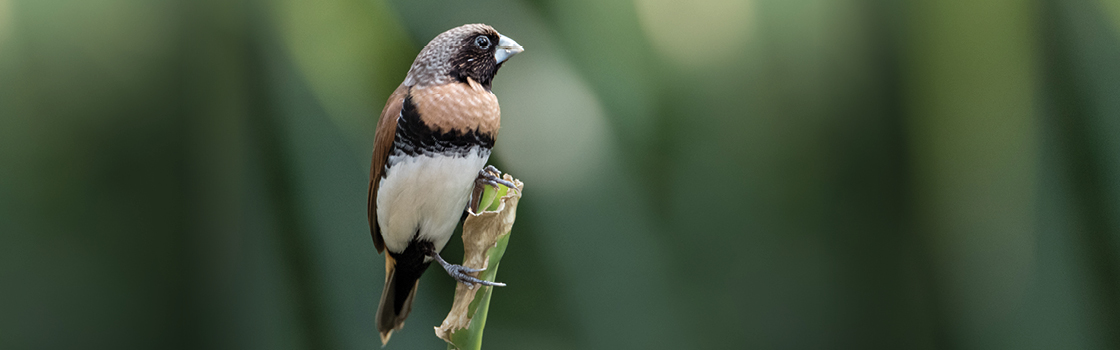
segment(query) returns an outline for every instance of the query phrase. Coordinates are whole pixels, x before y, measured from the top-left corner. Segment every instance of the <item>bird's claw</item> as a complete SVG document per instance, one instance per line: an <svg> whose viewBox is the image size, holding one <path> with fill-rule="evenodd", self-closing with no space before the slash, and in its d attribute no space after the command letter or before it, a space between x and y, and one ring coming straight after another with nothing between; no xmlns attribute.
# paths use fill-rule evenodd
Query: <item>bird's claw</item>
<svg viewBox="0 0 1120 350"><path fill-rule="evenodd" d="M468 274L482 271L486 269L474 269L460 265L449 265L444 267L448 274L457 281L466 285L472 289L475 285L500 286L505 286L504 283L483 280L470 275Z"/></svg>
<svg viewBox="0 0 1120 350"><path fill-rule="evenodd" d="M470 275L471 274L484 271L486 269L475 269L460 265L452 264L448 263L435 253L434 257L451 277L460 283L462 283L473 289L476 285L497 286L503 287L507 285L500 282L486 281Z"/></svg>
<svg viewBox="0 0 1120 350"><path fill-rule="evenodd" d="M480 170L478 178L476 180L477 183L491 186L498 190L498 184L503 185L511 189L520 193L520 189L515 184L510 181L505 180L501 178L502 172L492 165L487 165L484 169Z"/></svg>

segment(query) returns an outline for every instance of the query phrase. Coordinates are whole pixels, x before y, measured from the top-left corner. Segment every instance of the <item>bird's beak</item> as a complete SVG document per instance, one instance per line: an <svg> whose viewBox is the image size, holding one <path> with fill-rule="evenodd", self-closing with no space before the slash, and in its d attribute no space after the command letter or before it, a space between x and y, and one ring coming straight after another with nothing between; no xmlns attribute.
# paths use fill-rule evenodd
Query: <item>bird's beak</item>
<svg viewBox="0 0 1120 350"><path fill-rule="evenodd" d="M516 54L524 51L524 48L512 39L501 34L495 54L496 62L499 64Z"/></svg>

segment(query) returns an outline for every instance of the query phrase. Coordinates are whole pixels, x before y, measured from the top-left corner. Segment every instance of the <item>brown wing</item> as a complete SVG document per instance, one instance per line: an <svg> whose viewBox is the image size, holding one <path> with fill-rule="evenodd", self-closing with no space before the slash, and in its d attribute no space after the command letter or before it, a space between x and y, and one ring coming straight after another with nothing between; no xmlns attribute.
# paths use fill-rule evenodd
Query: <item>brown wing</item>
<svg viewBox="0 0 1120 350"><path fill-rule="evenodd" d="M384 250L384 241L379 231L376 202L378 188L389 153L395 138L398 117L401 111L404 99L408 92L408 88L402 84L390 96L381 114L376 127L370 174L370 180L368 198L368 219L374 243L379 254Z"/></svg>

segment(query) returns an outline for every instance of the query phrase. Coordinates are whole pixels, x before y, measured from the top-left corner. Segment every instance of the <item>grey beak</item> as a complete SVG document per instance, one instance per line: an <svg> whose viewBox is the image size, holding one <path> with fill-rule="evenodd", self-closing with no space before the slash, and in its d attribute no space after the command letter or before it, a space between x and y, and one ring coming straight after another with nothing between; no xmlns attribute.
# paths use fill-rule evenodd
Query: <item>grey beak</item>
<svg viewBox="0 0 1120 350"><path fill-rule="evenodd" d="M512 39L501 34L495 53L495 58L497 63L501 63L518 53L523 52L524 48Z"/></svg>

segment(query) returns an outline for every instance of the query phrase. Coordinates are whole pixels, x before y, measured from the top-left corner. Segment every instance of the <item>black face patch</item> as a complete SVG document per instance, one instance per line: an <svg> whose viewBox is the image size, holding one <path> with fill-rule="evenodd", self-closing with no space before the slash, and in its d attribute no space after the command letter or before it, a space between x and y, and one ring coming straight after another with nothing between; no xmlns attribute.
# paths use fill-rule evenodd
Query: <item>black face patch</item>
<svg viewBox="0 0 1120 350"><path fill-rule="evenodd" d="M451 59L452 68L450 75L460 82L466 82L468 77L476 81L489 90L494 76L501 65L496 62L495 54L500 36L496 33L481 33L466 37L459 45L459 49Z"/></svg>

